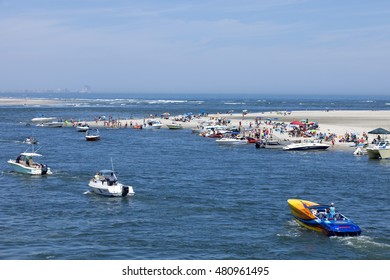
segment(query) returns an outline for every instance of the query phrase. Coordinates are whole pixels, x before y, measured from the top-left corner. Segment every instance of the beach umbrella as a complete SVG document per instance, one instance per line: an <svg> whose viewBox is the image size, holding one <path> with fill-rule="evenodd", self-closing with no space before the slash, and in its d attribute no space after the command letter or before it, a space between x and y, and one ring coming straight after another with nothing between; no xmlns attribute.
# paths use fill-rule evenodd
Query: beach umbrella
<svg viewBox="0 0 390 280"><path fill-rule="evenodd" d="M390 131L387 130L382 128L377 128L373 130L368 132L368 134L390 134Z"/></svg>

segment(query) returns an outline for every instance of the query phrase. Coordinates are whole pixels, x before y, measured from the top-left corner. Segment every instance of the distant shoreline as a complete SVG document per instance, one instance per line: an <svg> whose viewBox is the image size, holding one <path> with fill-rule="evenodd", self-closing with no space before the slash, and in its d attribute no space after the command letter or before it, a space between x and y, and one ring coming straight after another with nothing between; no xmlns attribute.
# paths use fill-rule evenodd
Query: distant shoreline
<svg viewBox="0 0 390 280"><path fill-rule="evenodd" d="M320 123L317 132L328 133L333 133L341 137L347 133L356 133L360 137L369 131L379 127L390 130L390 110L306 110L308 111L276 112L267 112L249 113L244 116L242 113L225 114L214 113L194 119L189 122L178 122L186 129L191 129L199 127L201 123L219 118L228 119L231 126L240 126L247 128L254 125L256 118L261 118L262 121L269 119L273 121L288 123L295 120L306 120ZM35 98L0 98L0 106L34 106L57 105L65 104L70 101L65 99ZM140 118L136 119L128 119L116 120L124 127L130 127L131 125L142 125L147 119ZM97 127L101 128L105 127L105 121L96 121L91 119L89 120L83 120L92 127ZM171 116L169 119L164 119L156 118L162 121L166 129L166 124L172 123L175 116ZM369 135L369 142L377 135ZM287 135L279 135L287 138Z"/></svg>
<svg viewBox="0 0 390 280"><path fill-rule="evenodd" d="M7 98L3 97L1 98L0 99L0 106L16 106L21 105L19 106L44 105L51 105L64 104L65 102L64 100L45 98L15 98L11 97Z"/></svg>

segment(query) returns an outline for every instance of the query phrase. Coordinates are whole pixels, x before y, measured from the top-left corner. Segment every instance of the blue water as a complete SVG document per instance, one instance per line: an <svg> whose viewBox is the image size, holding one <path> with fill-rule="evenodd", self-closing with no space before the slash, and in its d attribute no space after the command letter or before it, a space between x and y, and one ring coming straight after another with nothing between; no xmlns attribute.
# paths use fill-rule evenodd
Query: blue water
<svg viewBox="0 0 390 280"><path fill-rule="evenodd" d="M0 181L0 259L246 259L390 259L389 182L390 161L355 157L351 151L289 152L270 150L256 150L254 146L220 147L211 139L199 137L187 130L174 131L163 129L157 131L125 129L101 129L101 142L86 142L83 135L72 128L55 129L26 126L26 122L40 114L68 119L91 119L100 115L126 117L168 112L182 114L189 111L196 112L203 110L211 112L248 109L252 111L312 109L327 108L384 110L389 109L387 98L367 99L336 98L305 100L276 98L263 102L264 98L241 99L237 97L219 98L163 98L159 96L145 99L126 97L105 99L99 96L100 100L89 99L73 99L64 106L0 107ZM359 225L363 231L360 237L328 238L301 227L293 220L286 201L290 198L300 198L322 203L335 202L337 208ZM43 162L50 165L55 174L45 177L31 177L12 172L6 161L27 148L21 141L32 134L39 139ZM108 198L89 193L87 185L90 178L97 170L111 167L110 157L121 181L132 185L136 194L130 198Z"/></svg>

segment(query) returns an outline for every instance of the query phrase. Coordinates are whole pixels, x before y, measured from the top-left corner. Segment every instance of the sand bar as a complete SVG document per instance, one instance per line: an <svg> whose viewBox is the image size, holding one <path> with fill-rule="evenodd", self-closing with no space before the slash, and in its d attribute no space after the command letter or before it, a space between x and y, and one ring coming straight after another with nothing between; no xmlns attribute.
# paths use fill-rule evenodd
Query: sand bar
<svg viewBox="0 0 390 280"><path fill-rule="evenodd" d="M279 112L266 112L250 113L244 116L238 113L230 114L210 114L207 116L193 119L189 122L179 122L184 128L191 129L199 127L204 122L221 118L230 120L230 125L237 126L241 125L246 128L254 124L256 118L261 117L262 122L268 119L277 122L283 122L288 123L295 120L306 120L320 123L318 131L324 133L334 133L341 136L347 133L356 133L359 135L379 127L390 130L390 110L380 110L376 111L368 110L331 110L329 111L305 111ZM0 106L34 105L47 105L66 104L65 100L38 98L0 98ZM146 119L128 119L118 120L122 127L130 127L130 125L142 125ZM107 122L101 121L86 120L91 127L105 127ZM172 116L168 119L162 119L158 118L164 125L173 123L175 116ZM369 135L369 141L370 141L378 135ZM73 117L77 120L77 115Z"/></svg>

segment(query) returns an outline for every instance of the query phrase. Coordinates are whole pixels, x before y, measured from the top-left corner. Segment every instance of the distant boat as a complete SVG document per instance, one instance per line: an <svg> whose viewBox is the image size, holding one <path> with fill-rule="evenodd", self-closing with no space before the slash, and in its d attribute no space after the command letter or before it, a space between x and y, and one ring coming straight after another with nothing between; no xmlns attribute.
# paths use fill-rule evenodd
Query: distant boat
<svg viewBox="0 0 390 280"><path fill-rule="evenodd" d="M216 143L224 145L233 145L248 144L248 140L244 138L221 138L216 140Z"/></svg>
<svg viewBox="0 0 390 280"><path fill-rule="evenodd" d="M38 144L38 140L35 138L31 136L29 137L27 137L23 142L23 143L28 144L33 144L31 145L35 144Z"/></svg>
<svg viewBox="0 0 390 280"><path fill-rule="evenodd" d="M100 136L99 131L98 129L90 129L86 131L86 133L85 137L87 141L95 141L100 140Z"/></svg>
<svg viewBox="0 0 390 280"><path fill-rule="evenodd" d="M294 219L302 226L315 231L325 234L327 236L357 236L361 234L361 230L359 226L354 223L349 219L339 212L337 212L333 215L329 215L326 210L330 208L330 205L321 205L311 201L296 199L289 199L287 201Z"/></svg>
<svg viewBox="0 0 390 280"><path fill-rule="evenodd" d="M36 117L30 120L35 123L40 123L49 122L57 120L57 118L53 117L49 117L39 116L41 117Z"/></svg>
<svg viewBox="0 0 390 280"><path fill-rule="evenodd" d="M36 157L41 157L42 155L37 153L33 151L33 147L31 152L27 152L20 153L18 157L14 160L8 160L8 163L13 167L14 171L18 172L19 173L33 175L41 175L52 174L52 173L50 169L46 164L42 164L34 161L35 156Z"/></svg>
<svg viewBox="0 0 390 280"><path fill-rule="evenodd" d="M277 140L259 140L258 142L257 140L255 147L257 148L274 149L281 149L287 145L286 143L283 143Z"/></svg>
<svg viewBox="0 0 390 280"><path fill-rule="evenodd" d="M390 148L389 141L385 140L385 141L378 142L378 143L372 146L366 148L366 151L370 159L386 159L390 158Z"/></svg>
<svg viewBox="0 0 390 280"><path fill-rule="evenodd" d="M39 124L36 125L42 127L58 128L62 127L64 124L64 122L60 121L50 121L48 122L43 122Z"/></svg>
<svg viewBox="0 0 390 280"><path fill-rule="evenodd" d="M180 124L174 123L170 124L166 124L166 126L170 129L181 129L184 127Z"/></svg>
<svg viewBox="0 0 390 280"><path fill-rule="evenodd" d="M97 194L105 196L115 197L119 197L134 196L134 191L132 186L126 185L121 184L123 183L118 182L116 174L113 170L100 170L89 182L88 186L89 186L91 191Z"/></svg>
<svg viewBox="0 0 390 280"><path fill-rule="evenodd" d="M89 129L89 125L85 123L84 124L82 123L78 123L76 127L76 130L79 132L85 132Z"/></svg>
<svg viewBox="0 0 390 280"><path fill-rule="evenodd" d="M293 151L300 150L298 151L305 150L303 151L314 150L325 150L329 148L330 146L329 144L314 142L303 142L301 143L294 143L287 145L283 147L283 150L288 151Z"/></svg>
<svg viewBox="0 0 390 280"><path fill-rule="evenodd" d="M142 129L160 129L163 125L160 121L152 120L151 121L147 121L147 123L143 125Z"/></svg>

